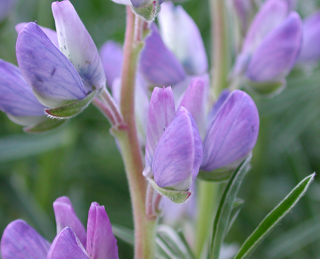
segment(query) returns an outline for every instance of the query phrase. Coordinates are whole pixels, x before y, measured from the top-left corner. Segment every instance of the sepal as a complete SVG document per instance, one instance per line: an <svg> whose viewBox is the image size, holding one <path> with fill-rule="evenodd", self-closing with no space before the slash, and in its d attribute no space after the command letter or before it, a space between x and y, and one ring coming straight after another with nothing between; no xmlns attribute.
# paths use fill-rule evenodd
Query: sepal
<svg viewBox="0 0 320 259"><path fill-rule="evenodd" d="M56 128L63 124L66 121L64 120L54 119L46 118L46 119L34 125L26 127L23 128L24 132L29 133L42 133Z"/></svg>
<svg viewBox="0 0 320 259"><path fill-rule="evenodd" d="M205 181L216 182L224 182L228 180L231 176L233 172L233 170L219 169L209 172L201 171L198 174L197 178Z"/></svg>
<svg viewBox="0 0 320 259"><path fill-rule="evenodd" d="M137 7L133 6L132 7L133 12L144 19L145 20L149 22L154 21L160 11L161 7L160 8L160 3L158 0L154 0L149 3L148 4Z"/></svg>
<svg viewBox="0 0 320 259"><path fill-rule="evenodd" d="M149 178L147 178L149 182L155 190L172 201L176 203L184 203L188 200L191 195L191 192L188 190L175 190L171 188L162 188L157 185L153 179Z"/></svg>
<svg viewBox="0 0 320 259"><path fill-rule="evenodd" d="M286 80L285 79L275 82L256 82L248 80L245 80L245 84L250 87L253 91L261 95L269 96L270 97L279 93L286 87Z"/></svg>
<svg viewBox="0 0 320 259"><path fill-rule="evenodd" d="M68 119L77 115L81 112L88 106L95 96L96 94L96 90L94 90L87 96L81 100L76 101L59 107L50 109L45 109L46 114L51 118L62 119Z"/></svg>

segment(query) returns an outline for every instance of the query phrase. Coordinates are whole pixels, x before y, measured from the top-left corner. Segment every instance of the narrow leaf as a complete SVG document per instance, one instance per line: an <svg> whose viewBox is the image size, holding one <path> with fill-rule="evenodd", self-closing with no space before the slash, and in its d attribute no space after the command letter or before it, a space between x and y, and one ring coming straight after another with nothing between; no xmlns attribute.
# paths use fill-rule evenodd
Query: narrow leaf
<svg viewBox="0 0 320 259"><path fill-rule="evenodd" d="M89 95L82 99L56 108L46 109L45 111L49 117L60 119L67 119L72 117L78 114L89 105L92 100L95 96L97 90L93 90Z"/></svg>
<svg viewBox="0 0 320 259"><path fill-rule="evenodd" d="M236 199L233 205L233 207L230 217L230 221L228 227L227 233L228 233L236 219L240 211L241 210L244 203L244 201L243 200L238 198L239 199Z"/></svg>
<svg viewBox="0 0 320 259"><path fill-rule="evenodd" d="M313 180L315 176L315 173L307 177L298 184L281 202L274 210L269 213L255 230L248 238L244 243L237 254L234 259L240 259L247 258L253 251L262 241L273 229L286 214L289 213L296 204L305 193L307 190L310 184Z"/></svg>
<svg viewBox="0 0 320 259"><path fill-rule="evenodd" d="M220 252L221 247L229 225L230 218L235 200L243 178L247 171L249 163L251 159L250 155L236 170L230 179L226 186L221 198L220 202L215 218L213 226L213 231L212 235L211 248L209 251L209 258L214 259L219 258Z"/></svg>

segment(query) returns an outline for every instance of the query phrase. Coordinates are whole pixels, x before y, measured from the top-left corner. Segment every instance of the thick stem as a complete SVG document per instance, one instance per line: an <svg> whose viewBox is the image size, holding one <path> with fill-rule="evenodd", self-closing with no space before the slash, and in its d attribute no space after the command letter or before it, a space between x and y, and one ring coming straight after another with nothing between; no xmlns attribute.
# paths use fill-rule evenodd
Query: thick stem
<svg viewBox="0 0 320 259"><path fill-rule="evenodd" d="M123 124L119 127L113 129L113 133L118 140L125 167L130 192L133 211L135 234L135 259L151 259L155 258L154 252L155 246L155 230L156 220L148 218L146 214L146 181L142 174L143 168L143 163L142 156L138 139L135 119L134 108L135 78L138 58L141 47L139 43L135 41L134 35L135 31L135 16L132 12L130 7L127 7L127 23L124 48L124 57L122 71L120 108L123 120Z"/></svg>
<svg viewBox="0 0 320 259"><path fill-rule="evenodd" d="M212 45L213 43L211 54L212 52L212 67L213 65L212 74L212 86L211 91L216 99L222 90L228 86L227 78L229 58L229 53L228 37L226 19L226 15L225 0L209 0L210 4L211 15Z"/></svg>
<svg viewBox="0 0 320 259"><path fill-rule="evenodd" d="M212 227L214 217L214 213L218 192L219 187L217 183L202 181L200 181L198 190L199 190L198 216L196 228L196 237L195 252L196 258L201 258L202 251L206 247L206 243L208 239L210 230L212 229L211 225Z"/></svg>

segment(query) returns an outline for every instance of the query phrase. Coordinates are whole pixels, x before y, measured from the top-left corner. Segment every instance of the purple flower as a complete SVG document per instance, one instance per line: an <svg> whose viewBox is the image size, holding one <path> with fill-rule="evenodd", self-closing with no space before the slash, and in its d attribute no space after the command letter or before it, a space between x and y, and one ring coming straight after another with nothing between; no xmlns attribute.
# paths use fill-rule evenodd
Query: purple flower
<svg viewBox="0 0 320 259"><path fill-rule="evenodd" d="M48 29L42 30L36 23L29 23L22 28L18 24L17 29L19 33L16 46L17 58L21 72L27 82L32 88L36 96L43 105L52 108L58 108L63 106L63 112L68 111L67 115L63 114L62 118L70 117L78 113L88 105L93 98L95 93L105 86L106 81L101 61L97 50L94 43L70 2L66 1L52 3L52 9L56 25L57 34ZM55 117L60 117L50 110L46 112ZM56 46L56 41L55 34L59 43L60 51Z"/></svg>
<svg viewBox="0 0 320 259"><path fill-rule="evenodd" d="M317 12L310 16L305 19L303 23L303 38L301 50L297 63L301 64L306 63L313 63L319 60L320 58L320 48L314 43L319 42L320 38L320 11L317 11Z"/></svg>
<svg viewBox="0 0 320 259"><path fill-rule="evenodd" d="M213 112L210 113L206 136L204 140L203 149L203 158L201 166L201 170L206 171L211 171L223 168L230 170L234 170L251 151L255 145L258 136L259 128L259 115L255 104L249 95L244 92L239 90L236 90L229 94L223 93L216 104L217 107L213 107Z"/></svg>
<svg viewBox="0 0 320 259"><path fill-rule="evenodd" d="M149 107L147 130L146 150L145 159L145 167L144 175L150 178L154 178L155 183L161 188L171 188L177 190L187 191L198 173L202 158L202 146L201 141L196 124L189 112L184 107L180 107L175 114L175 106L172 92L170 87L167 88L155 88L152 94Z"/></svg>
<svg viewBox="0 0 320 259"><path fill-rule="evenodd" d="M54 209L57 225L57 235L51 244L38 234L35 230L22 220L17 220L10 223L4 231L1 241L1 257L4 259L22 259L26 258L43 259L59 259L63 258L78 259L96 259L100 258L113 259L118 259L118 253L117 242L113 235L110 222L103 206L99 206L99 204L94 202L89 209L87 229L87 235L83 226L77 217L72 207L70 200L66 197L60 197L54 203Z"/></svg>
<svg viewBox="0 0 320 259"><path fill-rule="evenodd" d="M285 78L289 73L294 65L299 54L302 40L302 27L301 20L298 14L290 11L287 1L269 0L262 7L255 17L246 35L243 45L242 51L237 58L233 73L233 77L240 77L245 76L247 83L255 90L262 93L271 93L278 89L285 84Z"/></svg>
<svg viewBox="0 0 320 259"><path fill-rule="evenodd" d="M205 74L208 68L207 60L203 42L199 30L194 22L189 15L185 12L181 6L174 7L172 3L163 3L161 11L159 15L159 21L161 36L154 23L150 28L151 32L146 39L144 47L141 53L140 62L140 68L143 75L152 85L161 86L172 86L182 82L189 76L197 76Z"/></svg>

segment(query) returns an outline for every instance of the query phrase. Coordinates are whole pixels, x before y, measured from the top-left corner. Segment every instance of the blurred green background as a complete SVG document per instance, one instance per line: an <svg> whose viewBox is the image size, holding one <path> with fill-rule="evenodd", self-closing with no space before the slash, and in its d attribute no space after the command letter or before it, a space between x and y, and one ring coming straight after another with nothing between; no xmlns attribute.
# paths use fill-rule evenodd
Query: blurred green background
<svg viewBox="0 0 320 259"><path fill-rule="evenodd" d="M109 124L95 108L91 106L84 112L55 131L41 135L28 135L23 133L22 128L8 120L5 114L0 114L0 234L10 221L21 217L51 241L55 234L55 227L52 203L58 197L64 195L69 196L80 219L86 224L87 212L91 202L96 201L105 206L112 224L121 225L132 228L132 219L128 189L121 159L114 140L109 133ZM227 239L228 243L242 243L269 211L301 180L314 171L320 172L320 70L317 66L313 71L303 71L296 68L290 75L287 88L279 95L273 98L263 98L253 95L260 113L261 125L258 143L254 150L252 169L246 178L239 195L246 202ZM284 258L309 259L320 258L320 185L318 175L308 193L259 248L250 258ZM98 47L111 38L123 44L125 25L125 7L114 3L109 0L78 0L72 2L81 18ZM0 58L15 63L15 45L16 35L14 27L17 22L37 21L39 25L54 28L50 5L52 1L44 0L16 0L16 4L7 20L0 24ZM204 0L192 0L182 4L200 28L208 54L210 50L210 27L208 1ZM320 7L320 2L309 0L300 0L299 11L303 17L310 14ZM120 258L132 258L132 247L119 240Z"/></svg>

